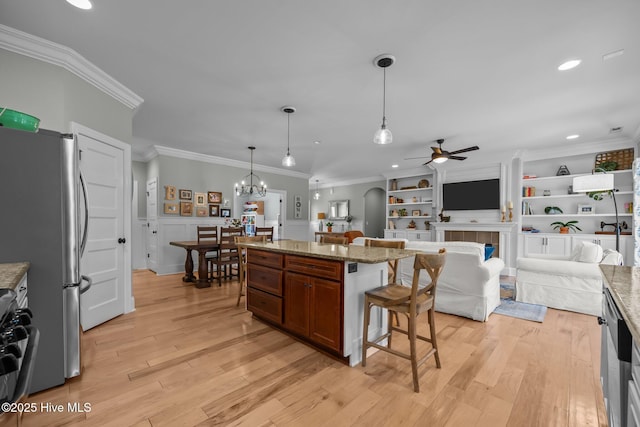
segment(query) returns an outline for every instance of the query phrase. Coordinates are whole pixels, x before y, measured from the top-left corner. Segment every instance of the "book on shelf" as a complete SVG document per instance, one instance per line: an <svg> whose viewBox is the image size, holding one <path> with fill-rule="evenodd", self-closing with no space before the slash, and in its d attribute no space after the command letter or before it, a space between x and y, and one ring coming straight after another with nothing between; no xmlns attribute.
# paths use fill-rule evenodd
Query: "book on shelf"
<svg viewBox="0 0 640 427"><path fill-rule="evenodd" d="M524 197L531 197L535 196L536 192L536 187L531 187L525 186L524 188L523 186L522 195Z"/></svg>
<svg viewBox="0 0 640 427"><path fill-rule="evenodd" d="M522 204L522 212L521 210L522 215L533 215L533 210L531 207L530 203L526 201L523 201Z"/></svg>
<svg viewBox="0 0 640 427"><path fill-rule="evenodd" d="M535 174L523 174L523 179L530 179L537 178L537 175Z"/></svg>

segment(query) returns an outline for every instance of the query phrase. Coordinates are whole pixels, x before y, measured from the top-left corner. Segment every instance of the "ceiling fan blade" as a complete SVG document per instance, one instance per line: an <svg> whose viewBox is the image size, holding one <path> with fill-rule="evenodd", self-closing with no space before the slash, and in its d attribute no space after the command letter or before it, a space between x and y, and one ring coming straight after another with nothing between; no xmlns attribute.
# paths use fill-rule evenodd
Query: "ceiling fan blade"
<svg viewBox="0 0 640 427"><path fill-rule="evenodd" d="M442 151L440 147L431 147L431 148L435 153L440 154L442 153Z"/></svg>
<svg viewBox="0 0 640 427"><path fill-rule="evenodd" d="M479 147L477 146L474 146L470 147L463 149L450 152L450 154L457 154L472 151L479 150Z"/></svg>
<svg viewBox="0 0 640 427"><path fill-rule="evenodd" d="M468 157L458 156L449 156L449 159L458 160L464 160Z"/></svg>
<svg viewBox="0 0 640 427"><path fill-rule="evenodd" d="M423 164L425 166L431 163L433 160L429 160L429 161Z"/></svg>
<svg viewBox="0 0 640 427"><path fill-rule="evenodd" d="M403 159L406 160L410 160L419 159L428 158L431 156L421 156L421 157L405 158Z"/></svg>

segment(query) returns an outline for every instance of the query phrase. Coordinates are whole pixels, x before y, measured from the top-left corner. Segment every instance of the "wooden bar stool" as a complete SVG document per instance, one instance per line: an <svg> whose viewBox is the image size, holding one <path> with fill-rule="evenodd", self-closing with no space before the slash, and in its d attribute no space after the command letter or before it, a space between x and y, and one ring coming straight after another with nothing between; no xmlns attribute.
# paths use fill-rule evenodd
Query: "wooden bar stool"
<svg viewBox="0 0 640 427"><path fill-rule="evenodd" d="M386 248L405 249L405 241L401 240L393 241L394 240L371 239L365 239L364 246L367 247L379 247ZM388 261L389 270L388 271L388 284L398 284L397 279L398 266L399 260L397 259ZM388 321L391 322L393 316L396 320L396 325L400 326L398 313L390 310L388 312ZM389 341L392 339L389 336Z"/></svg>
<svg viewBox="0 0 640 427"><path fill-rule="evenodd" d="M321 234L319 243L332 244L340 244L344 245L348 244L348 240L346 237L340 236L341 237L335 236L330 236L322 235Z"/></svg>
<svg viewBox="0 0 640 427"><path fill-rule="evenodd" d="M239 289L236 306L239 306L240 300L243 294L243 290L246 286L246 261L247 263L246 248L241 244L249 242L261 242L263 243L267 241L267 235L257 235L255 236L235 236L235 242L238 250L239 260Z"/></svg>
<svg viewBox="0 0 640 427"><path fill-rule="evenodd" d="M411 288L394 284L376 288L365 292L363 329L362 366L366 367L366 352L369 347L374 347L378 349L411 361L414 391L419 393L418 367L433 355L435 359L437 368L441 367L437 345L434 318L434 312L437 281L445 262L446 249L440 249L439 254L429 254L423 253L415 255L413 280ZM375 305L396 312L405 314L408 319L408 329L405 330L388 323L388 332L372 341L368 340L368 331L371 307ZM390 340L393 330L407 335L410 343L410 354L403 353L391 348ZM417 334L417 316L425 310L428 314L428 321L430 332L429 338ZM432 344L432 348L419 361L417 357L416 342L417 338ZM419 277L421 270L426 270L431 278L431 283L424 288L418 289ZM387 347L383 346L377 343L389 337Z"/></svg>

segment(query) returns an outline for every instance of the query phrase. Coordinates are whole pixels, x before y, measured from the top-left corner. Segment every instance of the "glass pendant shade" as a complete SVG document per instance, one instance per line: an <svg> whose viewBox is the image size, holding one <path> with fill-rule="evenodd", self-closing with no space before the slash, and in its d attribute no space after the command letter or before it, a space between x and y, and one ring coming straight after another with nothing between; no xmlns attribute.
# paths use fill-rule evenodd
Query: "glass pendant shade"
<svg viewBox="0 0 640 427"><path fill-rule="evenodd" d="M386 128L386 123L385 125L384 120L381 128L377 130L374 136L374 143L377 144L381 145L388 144L392 143L392 134L390 130Z"/></svg>
<svg viewBox="0 0 640 427"><path fill-rule="evenodd" d="M282 160L282 165L288 167L290 167L295 166L296 162L295 163L295 159L288 151L287 154Z"/></svg>
<svg viewBox="0 0 640 427"><path fill-rule="evenodd" d="M282 158L282 165L286 167L290 167L295 166L296 162L294 157L290 153L290 115L297 110L293 107L289 106L285 106L281 108L281 112L287 113L287 151L286 155Z"/></svg>

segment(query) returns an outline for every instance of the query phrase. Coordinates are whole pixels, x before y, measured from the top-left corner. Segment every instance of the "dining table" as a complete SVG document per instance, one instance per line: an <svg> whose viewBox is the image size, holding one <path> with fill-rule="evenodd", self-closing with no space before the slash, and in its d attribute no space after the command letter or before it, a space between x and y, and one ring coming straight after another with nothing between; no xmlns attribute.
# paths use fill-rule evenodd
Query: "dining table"
<svg viewBox="0 0 640 427"><path fill-rule="evenodd" d="M206 253L209 252L217 251L219 247L219 243L213 240L198 242L200 241L195 240L193 241L173 241L169 242L170 245L182 248L186 250L185 270L185 275L182 280L185 282L193 282L196 288L203 288L211 286L211 282L208 277L208 265L206 257ZM198 277L196 278L193 273L193 266L192 251L198 251Z"/></svg>

